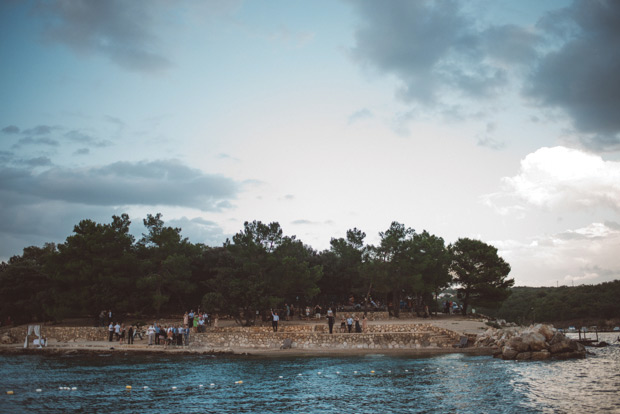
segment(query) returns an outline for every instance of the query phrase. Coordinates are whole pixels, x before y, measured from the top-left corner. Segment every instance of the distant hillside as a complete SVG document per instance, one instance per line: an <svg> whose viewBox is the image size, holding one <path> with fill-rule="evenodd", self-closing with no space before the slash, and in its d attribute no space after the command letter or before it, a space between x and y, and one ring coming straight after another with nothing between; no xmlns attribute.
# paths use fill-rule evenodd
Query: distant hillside
<svg viewBox="0 0 620 414"><path fill-rule="evenodd" d="M612 325L616 326L620 318L620 279L596 285L585 285L573 287L544 287L540 288L528 287L515 287L511 289L512 295L505 300L500 308L494 309L477 309L478 312L501 319L524 324L534 322L550 322L560 326L575 321L586 321L599 326Z"/></svg>

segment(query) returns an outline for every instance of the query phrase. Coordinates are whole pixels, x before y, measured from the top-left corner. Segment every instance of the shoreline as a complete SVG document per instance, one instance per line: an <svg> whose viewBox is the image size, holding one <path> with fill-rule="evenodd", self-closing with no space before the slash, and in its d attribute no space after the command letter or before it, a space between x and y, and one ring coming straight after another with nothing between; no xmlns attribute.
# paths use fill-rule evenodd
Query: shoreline
<svg viewBox="0 0 620 414"><path fill-rule="evenodd" d="M300 348L282 349L232 348L172 348L165 349L159 346L147 347L142 346L132 347L128 346L114 347L84 345L52 346L40 348L36 347L25 348L13 345L9 346L3 344L0 348L0 355L43 355L47 356L70 355L98 355L102 354L117 355L137 354L142 355L201 355L239 357L264 357L268 358L307 357L352 357L372 355L383 355L399 357L430 357L448 354L464 354L471 355L492 356L495 350L494 348L471 347L467 348L409 348L387 349L304 349Z"/></svg>
<svg viewBox="0 0 620 414"><path fill-rule="evenodd" d="M144 338L131 345L101 340L66 339L62 341L50 341L47 346L42 348L32 345L28 348L23 348L23 342L0 345L0 355L81 355L98 354L123 355L130 354L153 355L216 355L236 357L263 357L267 358L296 357L339 357L377 355L412 357L429 357L448 354L488 355L492 356L495 350L491 348L469 347L463 348L440 346L407 346L383 348L364 348L355 346L334 348L326 347L295 347L287 349L281 349L277 347L266 347L242 345L235 346L230 344L217 346L210 345L170 346L166 348L161 345L148 346ZM488 328L483 321L459 317L443 317L434 319L418 320L407 319L371 322L372 325L430 324L458 335L470 335L481 332ZM291 323L290 325L304 325L317 323L309 321L305 323Z"/></svg>

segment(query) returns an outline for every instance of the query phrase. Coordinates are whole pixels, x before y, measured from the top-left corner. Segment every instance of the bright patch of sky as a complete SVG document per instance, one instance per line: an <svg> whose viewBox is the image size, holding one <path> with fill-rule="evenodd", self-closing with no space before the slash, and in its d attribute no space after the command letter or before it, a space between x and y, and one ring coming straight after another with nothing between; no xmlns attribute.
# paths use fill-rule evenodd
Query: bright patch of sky
<svg viewBox="0 0 620 414"><path fill-rule="evenodd" d="M161 212L167 224L180 227L191 241L219 246L248 220L278 221L286 232L318 250L329 248L329 240L356 226L366 232L370 244L394 221L441 236L450 244L460 237L475 237L496 246L509 263L518 286L595 283L619 278L620 265L614 255L620 246L620 50L620 3L609 0L555 1L275 1L267 3L244 1L50 1L29 0L0 3L0 239L0 259L5 260L30 245L64 241L81 218L110 222L112 214L129 213L138 236L145 214Z"/></svg>

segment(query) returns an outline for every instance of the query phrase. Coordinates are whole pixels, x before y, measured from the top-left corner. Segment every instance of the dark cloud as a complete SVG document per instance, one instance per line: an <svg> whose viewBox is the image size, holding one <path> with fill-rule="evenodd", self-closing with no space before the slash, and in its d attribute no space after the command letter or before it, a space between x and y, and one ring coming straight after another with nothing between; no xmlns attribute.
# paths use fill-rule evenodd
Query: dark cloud
<svg viewBox="0 0 620 414"><path fill-rule="evenodd" d="M25 137L18 140L18 142L13 146L18 147L26 145L43 145L48 146L57 147L61 144L57 140L47 137L34 138L32 137Z"/></svg>
<svg viewBox="0 0 620 414"><path fill-rule="evenodd" d="M13 125L9 125L2 129L2 132L6 134L16 134L20 132L20 130L17 126Z"/></svg>
<svg viewBox="0 0 620 414"><path fill-rule="evenodd" d="M508 84L508 74L505 69L506 63L526 63L535 56L535 47L539 38L516 26L502 26L480 29L474 19L463 11L464 2L450 1L414 1L400 0L387 2L371 1L353 2L360 12L362 22L355 35L356 44L352 51L353 57L363 64L395 76L403 83L397 95L407 102L429 105L445 103L447 97L482 98L496 95Z"/></svg>
<svg viewBox="0 0 620 414"><path fill-rule="evenodd" d="M80 148L74 152L74 155L88 155L90 153L90 149L88 148Z"/></svg>
<svg viewBox="0 0 620 414"><path fill-rule="evenodd" d="M574 2L570 7L549 13L539 21L538 27L547 34L551 45L559 45L544 55L529 78L529 82L524 90L525 95L532 99L541 106L562 109L570 116L576 129L585 135L580 139L583 145L593 150L620 149L620 67L620 2L601 0L580 0Z"/></svg>
<svg viewBox="0 0 620 414"><path fill-rule="evenodd" d="M205 174L199 170L190 168L175 160L161 160L157 161L133 163L127 162L119 162L105 166L82 169L74 169L54 167L39 173L34 173L28 169L4 167L0 169L0 190L39 198L45 200L58 200L89 205L109 206L120 205L161 205L190 207L206 210L220 210L231 205L229 200L236 196L238 189L238 183L223 176Z"/></svg>
<svg viewBox="0 0 620 414"><path fill-rule="evenodd" d="M54 128L50 126L44 125L37 125L39 126L22 131L22 134L27 135L47 135L51 133Z"/></svg>
<svg viewBox="0 0 620 414"><path fill-rule="evenodd" d="M31 167L38 167L49 166L53 165L51 159L47 157L42 156L42 157L33 158L29 159L23 161L23 165L24 164Z"/></svg>
<svg viewBox="0 0 620 414"><path fill-rule="evenodd" d="M135 0L130 1L114 0L100 1L76 0L72 1L38 1L35 11L39 17L43 19L45 26L43 32L44 40L64 44L79 54L89 54L94 53L104 55L116 64L126 69L147 72L160 71L171 66L170 60L163 54L161 41L158 36L152 13L158 8L158 3Z"/></svg>
<svg viewBox="0 0 620 414"><path fill-rule="evenodd" d="M105 147L113 145L112 141L98 139L90 135L77 130L71 130L64 134L65 137L74 142L84 145L95 147Z"/></svg>

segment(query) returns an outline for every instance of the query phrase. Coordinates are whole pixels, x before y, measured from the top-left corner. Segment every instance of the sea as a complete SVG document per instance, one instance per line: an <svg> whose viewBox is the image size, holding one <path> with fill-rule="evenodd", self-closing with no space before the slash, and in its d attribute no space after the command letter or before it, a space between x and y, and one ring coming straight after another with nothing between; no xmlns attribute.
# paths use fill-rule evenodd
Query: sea
<svg viewBox="0 0 620 414"><path fill-rule="evenodd" d="M603 348L588 348L589 353L585 359L562 361L505 361L487 356L449 354L419 358L382 355L290 358L239 356L146 354L121 353L81 355L0 355L0 413L7 413L263 413L583 413L620 412L620 345L616 334L599 334L599 338L613 344Z"/></svg>

